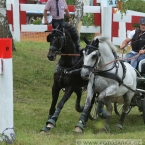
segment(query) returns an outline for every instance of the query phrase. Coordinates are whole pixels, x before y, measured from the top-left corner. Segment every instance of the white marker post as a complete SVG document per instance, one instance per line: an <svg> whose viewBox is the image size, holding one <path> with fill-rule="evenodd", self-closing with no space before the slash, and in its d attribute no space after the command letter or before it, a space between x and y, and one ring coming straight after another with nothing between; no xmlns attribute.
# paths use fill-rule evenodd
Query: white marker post
<svg viewBox="0 0 145 145"><path fill-rule="evenodd" d="M13 119L13 82L12 65L12 39L8 38L3 38L1 39L0 40L0 136L3 135L0 138L0 141L5 141L6 143L15 141L14 140L14 131L13 126L14 128Z"/></svg>

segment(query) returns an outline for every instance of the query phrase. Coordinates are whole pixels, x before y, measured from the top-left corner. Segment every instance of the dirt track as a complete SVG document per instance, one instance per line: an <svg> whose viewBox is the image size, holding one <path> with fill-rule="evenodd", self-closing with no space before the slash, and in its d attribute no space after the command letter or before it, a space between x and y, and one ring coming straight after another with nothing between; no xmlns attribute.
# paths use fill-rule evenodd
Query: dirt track
<svg viewBox="0 0 145 145"><path fill-rule="evenodd" d="M50 32L21 32L21 41L29 41L42 42L46 42L46 38L49 33Z"/></svg>

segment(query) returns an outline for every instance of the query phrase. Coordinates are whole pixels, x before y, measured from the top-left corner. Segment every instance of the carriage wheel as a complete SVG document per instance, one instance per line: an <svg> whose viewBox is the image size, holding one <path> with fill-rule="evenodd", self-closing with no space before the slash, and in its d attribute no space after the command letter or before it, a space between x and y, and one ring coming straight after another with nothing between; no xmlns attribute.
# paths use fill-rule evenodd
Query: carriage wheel
<svg viewBox="0 0 145 145"><path fill-rule="evenodd" d="M143 115L144 125L145 123L145 98L144 96L143 103Z"/></svg>
<svg viewBox="0 0 145 145"><path fill-rule="evenodd" d="M91 110L90 114L89 115L89 119L92 120L96 120L98 117L97 112L96 114L98 105L97 99L95 99L95 101Z"/></svg>
<svg viewBox="0 0 145 145"><path fill-rule="evenodd" d="M124 104L119 105L116 101L114 104L114 110L116 114L116 115L120 115L122 112L122 111ZM127 112L127 114L131 111L132 107L133 106L129 106L129 108Z"/></svg>

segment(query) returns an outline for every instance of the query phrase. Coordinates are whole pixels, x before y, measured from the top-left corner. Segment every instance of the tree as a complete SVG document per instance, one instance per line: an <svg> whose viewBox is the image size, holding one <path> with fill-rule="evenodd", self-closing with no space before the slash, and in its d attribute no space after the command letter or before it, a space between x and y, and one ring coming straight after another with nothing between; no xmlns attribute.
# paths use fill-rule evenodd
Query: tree
<svg viewBox="0 0 145 145"><path fill-rule="evenodd" d="M80 34L80 28L82 23L83 15L83 8L84 4L82 0L76 0L75 3L75 12L74 23L74 27L77 28L77 29Z"/></svg>
<svg viewBox="0 0 145 145"><path fill-rule="evenodd" d="M15 49L16 51L13 39L9 26L7 17L6 12L6 0L0 0L0 38L12 38L12 48L13 52Z"/></svg>

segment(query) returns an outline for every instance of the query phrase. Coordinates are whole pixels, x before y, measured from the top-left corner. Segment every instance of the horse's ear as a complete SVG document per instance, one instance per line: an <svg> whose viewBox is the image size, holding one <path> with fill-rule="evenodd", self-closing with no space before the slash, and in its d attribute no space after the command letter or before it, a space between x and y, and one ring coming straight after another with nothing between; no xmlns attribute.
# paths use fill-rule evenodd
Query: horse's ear
<svg viewBox="0 0 145 145"><path fill-rule="evenodd" d="M98 48L99 41L98 37L94 42L95 42L95 46L97 46Z"/></svg>
<svg viewBox="0 0 145 145"><path fill-rule="evenodd" d="M87 45L91 43L90 42L84 35L84 41Z"/></svg>
<svg viewBox="0 0 145 145"><path fill-rule="evenodd" d="M49 42L51 41L51 36L53 35L49 34L48 34L46 39L48 43Z"/></svg>
<svg viewBox="0 0 145 145"><path fill-rule="evenodd" d="M83 50L85 49L81 49L80 52L80 56L83 56Z"/></svg>

